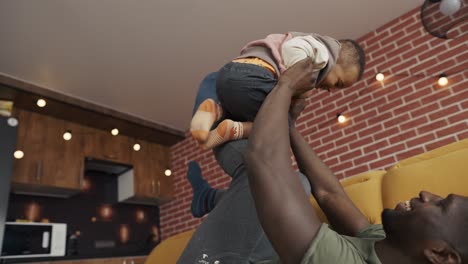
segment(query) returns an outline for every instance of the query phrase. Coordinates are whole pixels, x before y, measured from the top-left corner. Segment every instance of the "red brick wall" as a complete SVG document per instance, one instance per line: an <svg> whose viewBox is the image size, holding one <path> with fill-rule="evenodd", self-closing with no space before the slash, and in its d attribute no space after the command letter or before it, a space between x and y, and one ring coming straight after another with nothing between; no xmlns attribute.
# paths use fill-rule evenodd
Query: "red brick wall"
<svg viewBox="0 0 468 264"><path fill-rule="evenodd" d="M413 10L359 39L367 54L367 67L363 80L345 91L332 93L319 92L311 98L308 106L299 120L299 129L321 157L340 179L370 170L385 169L400 160L468 137L468 42L468 38L453 40L442 40L431 36L425 32L420 22L418 10ZM172 148L172 167L175 184L176 200L161 207L161 223L163 239L199 225L200 220L192 218L190 213L191 189L185 177L187 161L194 160L200 162L205 177L214 187L225 188L231 179L222 173L211 153L201 151L193 140L188 138ZM396 76L388 76L383 85L375 80L375 74L379 71L403 74ZM443 88L438 86L436 76L442 72L449 74L449 85ZM350 118L345 125L338 124L335 117L340 111ZM433 77L418 76L422 74ZM414 77L403 76L410 74Z"/></svg>

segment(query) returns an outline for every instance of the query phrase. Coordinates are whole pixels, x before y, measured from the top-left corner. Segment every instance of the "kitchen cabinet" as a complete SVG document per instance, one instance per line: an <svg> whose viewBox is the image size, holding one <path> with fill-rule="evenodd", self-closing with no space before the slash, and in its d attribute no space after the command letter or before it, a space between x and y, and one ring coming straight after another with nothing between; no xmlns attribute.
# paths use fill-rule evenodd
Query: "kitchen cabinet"
<svg viewBox="0 0 468 264"><path fill-rule="evenodd" d="M15 193L62 197L68 197L79 192L81 187L84 165L84 160L82 152L83 148L83 138L77 135L80 134L80 126L73 123L43 115L18 109L15 109L15 115L19 121L16 149L23 151L24 155L22 159L15 159L12 181L12 191ZM72 134L71 140L67 141L63 139L63 134L69 130Z"/></svg>
<svg viewBox="0 0 468 264"><path fill-rule="evenodd" d="M114 136L108 131L101 130L92 128L86 128L84 153L86 157L94 158L99 160L103 160L115 162L125 164L131 164L131 154L132 148L130 140L128 137L121 135Z"/></svg>
<svg viewBox="0 0 468 264"><path fill-rule="evenodd" d="M173 183L172 176L166 176L165 172L169 167L169 148L157 144L144 141L138 141L141 147L139 151L132 151L132 159L133 169L124 174L119 177L119 201L131 203L136 203L158 205L168 201L173 198Z"/></svg>
<svg viewBox="0 0 468 264"><path fill-rule="evenodd" d="M57 197L69 197L77 193L81 190L85 168L85 160L88 158L132 166L133 169L119 177L119 201L143 204L158 205L173 199L173 183L172 176L165 176L165 170L170 167L170 152L169 147L150 142L133 139L123 135L112 136L110 132L83 126L78 124L23 110L15 109L15 115L19 121L16 148L24 152L23 158L15 160L12 181L12 191L16 193ZM63 136L65 132L70 132L72 136L71 140L65 140ZM133 147L137 142L140 146L139 151L135 151Z"/></svg>
<svg viewBox="0 0 468 264"><path fill-rule="evenodd" d="M144 264L146 260L146 257L126 257L122 258L110 258L88 259L77 260L61 261L53 261L41 262L37 262L34 264Z"/></svg>
<svg viewBox="0 0 468 264"><path fill-rule="evenodd" d="M12 180L13 184L40 184L40 177L41 165L43 158L41 155L41 150L44 146L43 143L45 136L46 129L46 124L40 115L29 112L16 109L14 114L19 122L18 128L16 150L25 153L22 159L15 159L13 176Z"/></svg>
<svg viewBox="0 0 468 264"><path fill-rule="evenodd" d="M165 170L170 168L170 148L158 145L159 153L163 153L158 156L159 164L161 165L158 171L161 171L162 173L158 175L159 199L164 202L168 201L172 199L174 195L173 176L171 175L167 176L164 174Z"/></svg>
<svg viewBox="0 0 468 264"><path fill-rule="evenodd" d="M146 260L146 258L130 258L126 259L122 259L124 260L121 262L120 261L117 263L115 264L144 264Z"/></svg>

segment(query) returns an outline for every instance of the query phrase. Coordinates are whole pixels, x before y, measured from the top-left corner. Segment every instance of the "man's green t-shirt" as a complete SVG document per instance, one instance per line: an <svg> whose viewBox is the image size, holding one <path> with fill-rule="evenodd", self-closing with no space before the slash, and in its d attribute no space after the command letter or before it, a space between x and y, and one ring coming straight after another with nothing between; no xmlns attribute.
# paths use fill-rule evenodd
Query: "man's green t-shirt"
<svg viewBox="0 0 468 264"><path fill-rule="evenodd" d="M381 264L375 251L374 242L385 239L385 233L382 225L371 225L363 230L355 237L344 236L339 234L334 231L326 224L322 224L321 228L302 259L301 264ZM281 263L278 261L271 262L266 262L271 264L276 263Z"/></svg>

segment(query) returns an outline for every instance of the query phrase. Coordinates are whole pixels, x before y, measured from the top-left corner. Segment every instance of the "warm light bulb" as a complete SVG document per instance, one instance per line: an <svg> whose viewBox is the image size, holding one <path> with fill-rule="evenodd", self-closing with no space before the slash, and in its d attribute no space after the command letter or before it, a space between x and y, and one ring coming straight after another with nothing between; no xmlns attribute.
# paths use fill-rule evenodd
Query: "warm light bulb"
<svg viewBox="0 0 468 264"><path fill-rule="evenodd" d="M119 231L120 237L120 242L124 244L128 242L129 240L130 234L130 230L128 225L121 225L120 228L120 233Z"/></svg>
<svg viewBox="0 0 468 264"><path fill-rule="evenodd" d="M112 208L108 205L103 205L100 210L100 214L103 219L107 220L111 218L112 216Z"/></svg>
<svg viewBox="0 0 468 264"><path fill-rule="evenodd" d="M438 84L441 86L446 86L448 83L448 78L444 75L440 75L438 80Z"/></svg>
<svg viewBox="0 0 468 264"><path fill-rule="evenodd" d="M117 136L119 134L119 130L116 128L115 128L111 130L111 134L114 136Z"/></svg>
<svg viewBox="0 0 468 264"><path fill-rule="evenodd" d="M339 123L343 123L346 122L347 118L343 115L340 114L338 117L338 121Z"/></svg>
<svg viewBox="0 0 468 264"><path fill-rule="evenodd" d="M139 151L141 148L140 144L137 143L133 145L133 150L135 151Z"/></svg>
<svg viewBox="0 0 468 264"><path fill-rule="evenodd" d="M381 82L382 81L384 80L385 76L383 73L378 73L376 76L376 80Z"/></svg>
<svg viewBox="0 0 468 264"><path fill-rule="evenodd" d="M167 177L171 176L172 173L170 169L166 169L165 172L165 174Z"/></svg>
<svg viewBox="0 0 468 264"><path fill-rule="evenodd" d="M27 205L25 212L26 219L30 222L33 222L39 219L40 219L41 209L38 203L32 202L32 203Z"/></svg>
<svg viewBox="0 0 468 264"><path fill-rule="evenodd" d="M24 156L24 152L20 150L18 150L14 152L14 157L17 159L22 159Z"/></svg>
<svg viewBox="0 0 468 264"><path fill-rule="evenodd" d="M37 106L42 108L43 107L47 106L46 105L46 101L43 99L38 99L37 102Z"/></svg>
<svg viewBox="0 0 468 264"><path fill-rule="evenodd" d="M72 135L70 131L66 131L63 135L63 139L67 141L71 140L72 139Z"/></svg>
<svg viewBox="0 0 468 264"><path fill-rule="evenodd" d="M145 219L145 212L141 210L138 210L136 214L137 222L143 222Z"/></svg>

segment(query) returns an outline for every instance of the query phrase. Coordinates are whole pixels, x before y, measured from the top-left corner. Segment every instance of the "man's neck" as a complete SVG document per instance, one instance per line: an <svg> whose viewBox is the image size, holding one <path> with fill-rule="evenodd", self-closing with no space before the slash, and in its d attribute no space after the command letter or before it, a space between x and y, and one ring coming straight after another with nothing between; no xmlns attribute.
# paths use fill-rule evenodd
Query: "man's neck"
<svg viewBox="0 0 468 264"><path fill-rule="evenodd" d="M386 239L381 241L380 241L375 244L375 248L377 255L382 263L383 264L391 264L395 263L404 264L412 264L421 263L423 262L416 261L412 258L406 254L400 249L392 245L392 243Z"/></svg>

